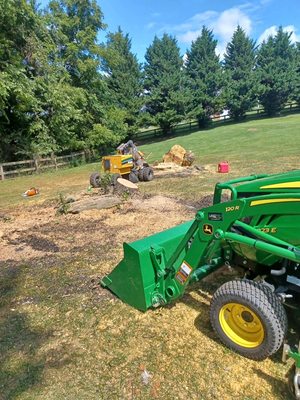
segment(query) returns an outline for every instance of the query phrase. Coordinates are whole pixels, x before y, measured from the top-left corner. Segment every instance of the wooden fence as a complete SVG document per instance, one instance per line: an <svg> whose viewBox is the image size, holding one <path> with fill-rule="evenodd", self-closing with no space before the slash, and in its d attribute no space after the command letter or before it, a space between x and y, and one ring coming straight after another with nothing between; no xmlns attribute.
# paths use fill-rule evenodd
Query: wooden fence
<svg viewBox="0 0 300 400"><path fill-rule="evenodd" d="M26 174L38 173L44 170L49 169L53 169L57 170L58 168L80 162L85 162L85 152L77 152L69 155L59 156L51 155L50 157L42 158L35 158L31 160L24 160L16 162L12 162L4 163L0 164L0 180Z"/></svg>
<svg viewBox="0 0 300 400"><path fill-rule="evenodd" d="M170 133L171 135L176 134L183 134L186 132L198 131L200 129L198 125L197 121L188 122L180 123L173 127ZM134 139L141 142L146 141L150 139L165 136L160 128L156 128L154 129L150 129L143 131L138 132L135 134ZM246 113L245 118L246 120L257 119L261 117L266 117L266 115L263 108L256 108ZM234 122L233 118L230 118L229 115L221 115L212 115L211 119L214 124L225 123L230 123ZM299 112L300 108L296 103L288 103L281 112L281 115L285 115L290 113Z"/></svg>

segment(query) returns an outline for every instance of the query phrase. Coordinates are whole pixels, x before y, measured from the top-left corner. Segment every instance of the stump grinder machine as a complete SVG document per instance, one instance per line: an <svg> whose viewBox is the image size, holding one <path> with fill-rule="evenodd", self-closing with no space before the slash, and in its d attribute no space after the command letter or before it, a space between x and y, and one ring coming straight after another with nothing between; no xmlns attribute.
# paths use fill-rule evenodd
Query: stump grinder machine
<svg viewBox="0 0 300 400"><path fill-rule="evenodd" d="M117 150L117 154L109 156L102 157L102 168L104 172L112 174L112 184L114 180L120 177L127 179L134 183L141 181L151 181L154 176L153 169L149 165L144 158L144 154L136 147L132 140L129 141L118 146ZM90 183L92 187L101 187L101 173L95 172L90 175Z"/></svg>
<svg viewBox="0 0 300 400"><path fill-rule="evenodd" d="M256 360L262 360L278 351L283 344L283 358L291 357L295 361L289 373L291 386L296 399L300 399L300 359L299 348L290 347L285 343L288 326L287 309L289 305L295 315L299 310L300 284L300 170L280 174L250 176L217 184L214 193L213 205L198 211L194 220L132 243L124 243L124 258L109 275L103 277L101 284L109 289L125 302L142 311L167 304L181 297L188 284L199 281L222 266L229 265L243 271L243 278L229 281L220 286L213 295L210 308L210 319L213 328L222 342L231 349L246 357ZM230 200L222 202L224 195L229 193Z"/></svg>

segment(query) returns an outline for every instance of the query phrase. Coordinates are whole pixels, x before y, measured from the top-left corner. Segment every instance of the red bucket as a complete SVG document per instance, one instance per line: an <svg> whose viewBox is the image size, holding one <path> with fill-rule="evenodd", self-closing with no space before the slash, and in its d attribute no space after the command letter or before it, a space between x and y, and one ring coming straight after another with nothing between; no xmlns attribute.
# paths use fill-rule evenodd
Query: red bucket
<svg viewBox="0 0 300 400"><path fill-rule="evenodd" d="M228 173L229 171L229 163L226 161L222 161L224 162L220 162L218 165L218 172L221 173Z"/></svg>

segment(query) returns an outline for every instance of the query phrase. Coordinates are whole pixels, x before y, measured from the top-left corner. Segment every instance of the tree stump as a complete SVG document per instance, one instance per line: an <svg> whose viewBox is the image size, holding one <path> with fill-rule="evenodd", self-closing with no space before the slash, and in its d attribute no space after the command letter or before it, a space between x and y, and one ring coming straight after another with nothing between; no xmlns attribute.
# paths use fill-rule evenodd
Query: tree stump
<svg viewBox="0 0 300 400"><path fill-rule="evenodd" d="M194 154L190 151L186 151L182 146L178 145L174 145L163 157L163 162L166 163L172 162L177 164L181 166L191 166L195 159L195 158Z"/></svg>
<svg viewBox="0 0 300 400"><path fill-rule="evenodd" d="M137 192L138 190L138 186L130 181L126 179L120 178L119 177L116 181L114 188L114 194L118 195L122 195L126 193L129 195L131 195Z"/></svg>

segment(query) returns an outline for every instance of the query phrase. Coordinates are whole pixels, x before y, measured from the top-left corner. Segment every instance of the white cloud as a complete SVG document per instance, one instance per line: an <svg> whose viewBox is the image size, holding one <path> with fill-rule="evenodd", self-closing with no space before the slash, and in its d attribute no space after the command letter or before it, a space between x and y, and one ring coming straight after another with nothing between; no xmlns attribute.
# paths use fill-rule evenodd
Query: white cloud
<svg viewBox="0 0 300 400"><path fill-rule="evenodd" d="M183 34L181 34L177 36L180 42L185 43L191 43L191 42L196 40L197 38L201 33L201 28L200 30L188 31Z"/></svg>
<svg viewBox="0 0 300 400"><path fill-rule="evenodd" d="M275 36L277 32L277 28L278 29L276 25L274 25L266 29L265 30L260 36L258 39L258 44L262 43L262 42L267 40L269 36Z"/></svg>
<svg viewBox="0 0 300 400"><path fill-rule="evenodd" d="M252 23L250 18L243 11L238 8L232 8L222 12L212 26L214 33L218 35L222 40L224 42L228 42L231 38L237 26L240 25L248 35L251 31Z"/></svg>
<svg viewBox="0 0 300 400"><path fill-rule="evenodd" d="M260 36L258 39L258 44L261 44L262 42L267 40L270 36L274 36L276 35L278 30L278 26L274 25L264 30L266 31L264 31ZM283 31L286 32L291 33L290 41L293 43L300 41L300 36L296 34L297 29L292 25L288 25L284 27L283 26Z"/></svg>
<svg viewBox="0 0 300 400"><path fill-rule="evenodd" d="M173 27L173 31L176 32L178 40L183 43L189 44L193 41L201 34L202 26L205 25L214 32L218 39L217 53L223 56L227 43L231 38L237 26L240 25L248 35L251 32L252 24L250 17L246 13L246 9L253 5L250 3L246 3L239 7L235 7L225 10L222 12L218 12L211 10L206 11L202 13L196 14L184 23Z"/></svg>
<svg viewBox="0 0 300 400"><path fill-rule="evenodd" d="M218 16L218 12L210 10L209 10L202 13L195 14L190 20L195 23L205 23L205 22L217 17Z"/></svg>
<svg viewBox="0 0 300 400"><path fill-rule="evenodd" d="M197 29L198 27L202 27L202 25L210 23L210 21L218 15L218 13L214 11L209 10L202 13L198 13L193 16L186 21L184 23L173 26L167 26L162 29L169 31L177 32L179 36L184 35L190 32L198 31Z"/></svg>
<svg viewBox="0 0 300 400"><path fill-rule="evenodd" d="M149 30L156 26L157 23L155 22L150 22L144 27L147 27L145 28Z"/></svg>
<svg viewBox="0 0 300 400"><path fill-rule="evenodd" d="M296 27L292 25L288 25L288 26L283 27L283 31L291 33L291 35L290 39L292 43L300 42L300 36L296 34L297 29Z"/></svg>
<svg viewBox="0 0 300 400"><path fill-rule="evenodd" d="M242 27L246 34L251 37L253 25L252 16L257 16L258 11L270 5L273 0L246 0L237 6L219 12L212 10L208 10L194 15L180 24L164 26L159 32L169 32L175 35L180 43L189 45L200 36L203 25L212 30L218 41L216 52L223 59L226 47L238 25ZM258 40L258 44L267 39L270 35L274 36L279 28L275 24L266 29L260 36ZM300 41L300 35L297 35L297 29L292 25L288 25L282 28L287 32L292 32L291 37L292 42Z"/></svg>

